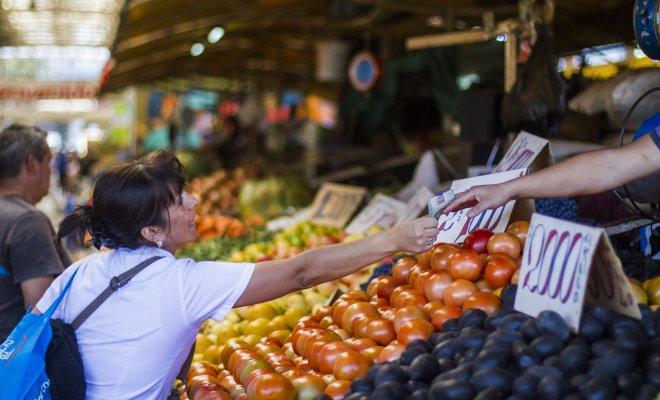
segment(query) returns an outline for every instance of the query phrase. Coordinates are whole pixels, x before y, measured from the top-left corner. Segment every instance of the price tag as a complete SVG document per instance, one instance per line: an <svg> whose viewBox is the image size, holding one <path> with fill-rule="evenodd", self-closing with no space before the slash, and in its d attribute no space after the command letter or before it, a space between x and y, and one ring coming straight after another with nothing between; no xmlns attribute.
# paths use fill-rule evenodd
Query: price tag
<svg viewBox="0 0 660 400"><path fill-rule="evenodd" d="M519 219L526 219L523 212L514 209L514 208L528 209L531 202L511 201L505 205L493 210L486 210L475 217L469 219L466 215L470 208L443 215L438 219L438 227L440 231L434 243L440 242L457 243L463 242L465 236L474 230L479 229L487 229L496 232L500 232L505 230L512 214L515 210ZM525 175L526 169L519 169L499 173L453 181L451 188L456 194L466 191L473 186L489 184L495 184L507 181Z"/></svg>
<svg viewBox="0 0 660 400"><path fill-rule="evenodd" d="M433 192L425 186L423 186L418 189L410 200L406 204L402 211L398 216L395 225L397 225L405 221L415 219L424 211L427 206L428 200L434 196Z"/></svg>
<svg viewBox="0 0 660 400"><path fill-rule="evenodd" d="M347 234L356 234L368 232L373 226L378 225L384 228L392 226L396 221L399 215L407 204L393 198L379 193L372 200L353 220L346 229Z"/></svg>
<svg viewBox="0 0 660 400"><path fill-rule="evenodd" d="M602 229L586 226L549 217L538 214L534 214L531 220L528 235L523 253L523 258L515 303L515 309L535 317L543 310L554 310L562 316L573 331L578 331L584 301L601 304L627 316L640 319L641 315L629 283L624 274L620 262L614 253L609 240Z"/></svg>
<svg viewBox="0 0 660 400"><path fill-rule="evenodd" d="M309 215L312 223L319 225L325 225L343 228L353 214L362 202L367 192L367 188L331 183L324 183L321 188L317 193L312 204Z"/></svg>
<svg viewBox="0 0 660 400"><path fill-rule="evenodd" d="M493 173L523 168L526 169L534 163L537 170L548 166L554 164L549 142L547 140L524 131L521 131L498 165L494 168ZM543 153L542 157L538 156Z"/></svg>
<svg viewBox="0 0 660 400"><path fill-rule="evenodd" d="M283 216L279 217L267 222L266 227L269 231L277 231L292 227L303 221L309 220L310 212L309 206L305 208L300 210L291 216Z"/></svg>

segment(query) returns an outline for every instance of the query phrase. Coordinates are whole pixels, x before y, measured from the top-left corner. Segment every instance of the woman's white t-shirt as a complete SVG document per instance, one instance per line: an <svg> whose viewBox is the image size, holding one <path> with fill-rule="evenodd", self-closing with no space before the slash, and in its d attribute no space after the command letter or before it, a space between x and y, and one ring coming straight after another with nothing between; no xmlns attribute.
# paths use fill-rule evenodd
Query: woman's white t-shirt
<svg viewBox="0 0 660 400"><path fill-rule="evenodd" d="M165 399L194 341L201 324L208 318L222 320L244 291L254 271L254 263L199 262L189 259L177 259L168 251L144 245L136 250L122 249L92 255L75 263L54 281L36 306L41 312L45 311L57 297L74 271L78 270L69 291L53 316L69 323L108 286L112 277L117 276L156 254L163 257L141 271L126 285L110 296L79 328L76 333L85 371L88 400L129 399Z"/></svg>

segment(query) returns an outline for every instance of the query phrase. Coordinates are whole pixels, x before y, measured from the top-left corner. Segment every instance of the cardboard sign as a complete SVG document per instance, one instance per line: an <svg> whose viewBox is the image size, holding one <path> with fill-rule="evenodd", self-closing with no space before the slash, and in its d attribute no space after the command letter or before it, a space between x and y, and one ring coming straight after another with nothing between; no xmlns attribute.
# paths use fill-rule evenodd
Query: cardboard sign
<svg viewBox="0 0 660 400"><path fill-rule="evenodd" d="M439 184L439 180L436 163L433 152L429 150L424 152L415 168L412 180L394 196L401 201L408 202L414 196L418 189L424 186L428 188L431 188Z"/></svg>
<svg viewBox="0 0 660 400"><path fill-rule="evenodd" d="M287 215L276 218L266 223L266 229L273 232L283 230L287 228L292 227L303 221L308 220L310 215L310 209L311 208L307 207L300 210L293 215L289 216Z"/></svg>
<svg viewBox="0 0 660 400"><path fill-rule="evenodd" d="M630 285L626 277L607 237L602 229L569 222L534 213L530 223L529 231L524 250L515 305L515 309L535 317L543 310L554 310L562 316L573 331L578 331L585 297L589 303L601 304L627 316L639 319L641 315Z"/></svg>
<svg viewBox="0 0 660 400"><path fill-rule="evenodd" d="M345 230L350 234L367 233L373 226L378 225L384 228L388 228L394 224L400 214L406 206L406 204L394 198L378 193L371 201L352 221Z"/></svg>
<svg viewBox="0 0 660 400"><path fill-rule="evenodd" d="M397 225L405 221L414 219L418 217L425 209L427 207L427 203L430 198L434 196L433 192L425 186L423 186L418 189L410 200L406 203L405 207L399 215L395 223Z"/></svg>
<svg viewBox="0 0 660 400"><path fill-rule="evenodd" d="M353 214L362 202L367 192L367 188L331 183L324 183L321 188L317 193L312 204L309 216L312 223L319 225L325 225L343 228Z"/></svg>
<svg viewBox="0 0 660 400"><path fill-rule="evenodd" d="M524 131L521 131L498 165L493 171L493 173L523 168L528 169L533 163L536 170L555 164L554 163L549 143L547 140Z"/></svg>
<svg viewBox="0 0 660 400"><path fill-rule="evenodd" d="M495 210L487 210L473 218L466 217L469 208L443 215L438 219L438 227L440 231L434 243L440 242L457 243L463 242L466 235L477 229L487 229L496 232L504 231L513 214L516 220L523 219L527 220L533 211L533 201L511 201ZM504 172L459 180L454 181L451 188L456 194L463 192L474 186L488 184L495 184L507 181L525 175L526 169L519 169Z"/></svg>

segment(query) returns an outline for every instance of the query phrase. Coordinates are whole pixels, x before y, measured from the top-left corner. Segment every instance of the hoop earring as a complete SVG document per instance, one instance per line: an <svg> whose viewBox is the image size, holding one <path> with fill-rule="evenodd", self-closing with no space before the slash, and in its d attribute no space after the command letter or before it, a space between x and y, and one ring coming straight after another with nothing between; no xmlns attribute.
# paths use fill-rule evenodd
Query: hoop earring
<svg viewBox="0 0 660 400"><path fill-rule="evenodd" d="M164 243L160 240L159 239L156 243L158 248L162 248L163 244Z"/></svg>

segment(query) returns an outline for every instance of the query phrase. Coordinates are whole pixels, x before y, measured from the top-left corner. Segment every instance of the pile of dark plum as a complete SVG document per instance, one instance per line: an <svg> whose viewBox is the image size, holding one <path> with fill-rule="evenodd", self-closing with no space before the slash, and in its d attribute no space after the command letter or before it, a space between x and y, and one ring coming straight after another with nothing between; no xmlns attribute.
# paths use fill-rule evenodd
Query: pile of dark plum
<svg viewBox="0 0 660 400"><path fill-rule="evenodd" d="M430 337L428 341L417 340L409 344L398 362L383 363L371 367L367 376L354 380L344 400L435 399L451 400L532 399L578 399L599 400L632 399L646 400L660 398L660 309L654 312L647 305L641 305L642 319L636 320L625 317L601 306L585 306L578 335L571 333L565 322L555 311L544 311L536 319L512 309L517 286L509 285L502 292L503 307L496 315L488 316L480 309L471 309L463 313L460 318L448 320L439 332ZM316 399L329 399L324 394Z"/></svg>

